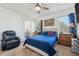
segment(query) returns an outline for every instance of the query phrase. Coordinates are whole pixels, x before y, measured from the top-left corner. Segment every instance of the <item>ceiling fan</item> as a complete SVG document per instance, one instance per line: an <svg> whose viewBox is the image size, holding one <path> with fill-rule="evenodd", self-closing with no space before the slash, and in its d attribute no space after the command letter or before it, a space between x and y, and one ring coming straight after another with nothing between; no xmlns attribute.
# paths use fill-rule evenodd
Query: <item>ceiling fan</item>
<svg viewBox="0 0 79 59"><path fill-rule="evenodd" d="M41 5L43 4L37 3L35 6L34 10L35 8L35 12L36 10L39 14L42 9L45 10L49 10L49 8L44 6Z"/></svg>

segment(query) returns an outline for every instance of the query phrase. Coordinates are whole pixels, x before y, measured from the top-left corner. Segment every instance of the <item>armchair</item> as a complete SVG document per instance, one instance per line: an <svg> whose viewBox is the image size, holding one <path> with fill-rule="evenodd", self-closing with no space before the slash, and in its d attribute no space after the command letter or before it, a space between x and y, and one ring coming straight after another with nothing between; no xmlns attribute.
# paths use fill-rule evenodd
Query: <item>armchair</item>
<svg viewBox="0 0 79 59"><path fill-rule="evenodd" d="M20 42L20 41L19 37L17 37L15 32L13 31L5 31L5 33L4 31L2 35L1 46L2 50L8 50L16 47L19 46Z"/></svg>

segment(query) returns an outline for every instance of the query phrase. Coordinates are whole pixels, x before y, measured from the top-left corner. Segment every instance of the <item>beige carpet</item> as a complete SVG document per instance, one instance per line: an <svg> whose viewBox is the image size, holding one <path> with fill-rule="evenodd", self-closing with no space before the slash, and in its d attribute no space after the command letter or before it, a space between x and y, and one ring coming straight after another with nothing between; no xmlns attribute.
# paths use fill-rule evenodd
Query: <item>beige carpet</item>
<svg viewBox="0 0 79 59"><path fill-rule="evenodd" d="M24 45L22 43L19 47L6 51L1 51L0 49L0 55L3 56L39 56L41 55L28 48L22 46Z"/></svg>
<svg viewBox="0 0 79 59"><path fill-rule="evenodd" d="M55 48L57 52L55 55L58 56L79 56L79 54L75 53L73 53L70 47L65 46L57 44L56 43Z"/></svg>
<svg viewBox="0 0 79 59"><path fill-rule="evenodd" d="M18 47L8 51L1 51L0 49L0 56L41 56L41 55L30 49L22 46L24 44L20 43L22 44ZM78 56L78 54L72 53L71 48L69 47L64 46L57 44L56 43L55 48L57 52L55 55L56 56Z"/></svg>

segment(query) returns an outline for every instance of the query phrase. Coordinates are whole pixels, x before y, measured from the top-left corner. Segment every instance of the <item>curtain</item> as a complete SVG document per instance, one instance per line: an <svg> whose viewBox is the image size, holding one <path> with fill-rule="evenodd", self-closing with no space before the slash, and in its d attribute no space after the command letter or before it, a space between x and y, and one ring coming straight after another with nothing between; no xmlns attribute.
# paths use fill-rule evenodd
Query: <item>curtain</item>
<svg viewBox="0 0 79 59"><path fill-rule="evenodd" d="M69 22L73 24L72 28L71 26L69 30L71 34L72 33L74 36L72 37L77 37L77 34L75 22L75 14L73 13L71 13L67 16L69 16Z"/></svg>

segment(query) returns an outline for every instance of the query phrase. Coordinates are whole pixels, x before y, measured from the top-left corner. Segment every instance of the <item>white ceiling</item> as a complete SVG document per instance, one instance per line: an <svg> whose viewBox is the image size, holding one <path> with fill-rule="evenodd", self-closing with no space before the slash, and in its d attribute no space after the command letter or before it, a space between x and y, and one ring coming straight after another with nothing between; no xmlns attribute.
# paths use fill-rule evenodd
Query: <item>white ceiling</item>
<svg viewBox="0 0 79 59"><path fill-rule="evenodd" d="M34 18L39 14L33 9L36 3L3 3L1 4L0 5L1 6L7 8L11 10L16 11L25 15L32 16L30 17ZM46 6L50 9L48 11L44 10L41 10L41 11L40 15L44 15L48 13L53 12L59 11L73 7L75 4L73 3L42 3L43 6Z"/></svg>

